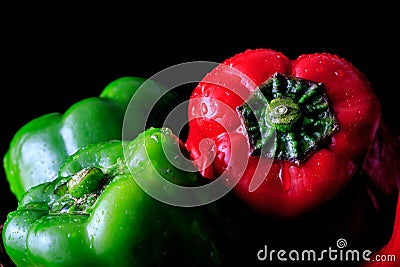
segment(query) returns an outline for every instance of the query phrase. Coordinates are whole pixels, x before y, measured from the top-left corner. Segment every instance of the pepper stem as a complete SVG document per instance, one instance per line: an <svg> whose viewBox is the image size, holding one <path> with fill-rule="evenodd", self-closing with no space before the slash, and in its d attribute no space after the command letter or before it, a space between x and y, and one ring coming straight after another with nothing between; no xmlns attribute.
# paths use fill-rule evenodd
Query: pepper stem
<svg viewBox="0 0 400 267"><path fill-rule="evenodd" d="M292 126L297 122L301 115L300 109L299 105L294 102L292 98L286 97L281 97L274 99L269 103L268 108L268 112L266 112L266 121L276 128L278 130L282 132L286 132L291 130Z"/></svg>
<svg viewBox="0 0 400 267"><path fill-rule="evenodd" d="M292 76L276 73L258 87L244 104L238 107L237 110L242 119L248 138L251 150L251 155L273 158L277 160L285 160L300 164L310 156L315 151L323 145L333 134L339 130L339 124L329 100L324 84L320 82L316 82ZM274 143L273 149L263 149L269 147Z"/></svg>
<svg viewBox="0 0 400 267"><path fill-rule="evenodd" d="M104 176L103 171L98 168L95 167L91 168L87 168L83 169L72 176L70 180L67 183L67 187L69 192L72 196L76 198L80 198L87 194L88 194L96 190L101 182Z"/></svg>

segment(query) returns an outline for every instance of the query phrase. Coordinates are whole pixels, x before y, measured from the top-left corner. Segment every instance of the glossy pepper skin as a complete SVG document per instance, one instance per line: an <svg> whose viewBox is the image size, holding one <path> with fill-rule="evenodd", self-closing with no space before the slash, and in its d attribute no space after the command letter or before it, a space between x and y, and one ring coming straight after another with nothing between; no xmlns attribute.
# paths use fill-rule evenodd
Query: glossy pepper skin
<svg viewBox="0 0 400 267"><path fill-rule="evenodd" d="M56 113L49 113L34 119L19 129L13 138L3 160L6 177L10 185L11 190L19 201L23 193L33 186L50 181L55 178L58 170L65 157L72 154L85 145L115 139L121 140L122 125L126 109L132 97L138 88L144 84L151 84L147 93L155 95L162 94L165 89L157 83L138 77L121 77L108 84L101 93L99 97L91 97L80 101L72 105L64 114ZM159 114L167 113L166 108L177 103L178 97L175 93L168 93L156 106L157 113L153 112L149 119L149 126L161 126L162 119Z"/></svg>
<svg viewBox="0 0 400 267"><path fill-rule="evenodd" d="M381 113L380 105L369 82L360 71L349 62L336 55L325 53L303 54L293 61L281 53L270 49L255 49L245 51L227 59L209 73L204 78L195 88L190 98L189 109L189 133L186 145L193 159L198 160L198 167L204 176L213 179L223 175L231 183L238 181L233 191L250 206L261 213L282 217L293 217L315 208L333 197L351 178L360 169L372 145L380 121ZM274 155L259 153L260 148L268 146L268 142L259 136L268 136L271 127L275 132L276 137L273 149ZM261 124L270 127L263 131L254 121L244 107L248 102L253 102L253 117L260 118ZM336 125L328 135L323 136L315 131L319 126L315 122L322 118L320 125ZM263 172L255 172L258 164L262 166L271 165L270 169ZM201 142L205 138L212 140L214 144L203 148ZM202 152L215 150L215 158L211 158ZM251 187L252 180L261 181L254 191ZM330 107L330 111L323 111L325 115L320 115L319 107ZM267 110L265 102L274 109L275 115ZM306 144L314 144L315 139L317 143L306 148ZM280 116L289 115L282 120ZM289 104L284 103L289 98Z"/></svg>
<svg viewBox="0 0 400 267"><path fill-rule="evenodd" d="M132 176L139 175L150 181L157 179L156 172L160 173L165 179L184 186L192 186L198 184L197 173L187 173L174 167L163 154L162 145L181 142L168 128L150 128L131 141L111 141L88 145L66 159L59 172L59 177L53 181L37 185L24 194L19 203L17 210L10 213L4 226L3 239L6 251L17 266L166 266L170 264L183 264L187 266L217 266L220 259L215 236L201 208L184 208L165 204L151 197L136 184ZM131 166L130 172L126 166Z"/></svg>
<svg viewBox="0 0 400 267"><path fill-rule="evenodd" d="M396 136L396 133L390 129L383 119L381 122L374 140L373 145L364 163L364 170L375 187L382 193L387 196L397 196L397 206L391 238L389 240L385 245L373 253L369 258L370 260L365 262L360 266L365 267L394 267L399 266L400 258L400 173L400 136Z"/></svg>
<svg viewBox="0 0 400 267"><path fill-rule="evenodd" d="M396 215L392 235L388 243L381 248L370 255L368 255L369 260L363 262L359 267L394 267L399 266L400 256L400 194L398 195Z"/></svg>

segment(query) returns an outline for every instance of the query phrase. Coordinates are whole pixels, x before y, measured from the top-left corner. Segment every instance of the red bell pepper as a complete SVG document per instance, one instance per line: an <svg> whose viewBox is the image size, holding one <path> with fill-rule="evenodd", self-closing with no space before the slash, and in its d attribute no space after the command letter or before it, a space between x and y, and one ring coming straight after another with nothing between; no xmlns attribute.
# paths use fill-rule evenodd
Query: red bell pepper
<svg viewBox="0 0 400 267"><path fill-rule="evenodd" d="M365 267L395 267L400 266L400 182L400 137L396 137L395 133L391 131L387 124L382 120L379 127L371 149L364 163L363 169L373 183L373 185L386 195L392 196L397 194L397 205L395 218L392 235L388 243L378 250L373 253L369 258L370 260L365 262L360 266Z"/></svg>
<svg viewBox="0 0 400 267"><path fill-rule="evenodd" d="M400 136L396 138L396 135L388 126L382 119L370 151L363 165L363 169L375 186L382 192L387 195L395 195L400 188Z"/></svg>
<svg viewBox="0 0 400 267"><path fill-rule="evenodd" d="M232 186L235 193L250 206L261 213L285 217L292 217L313 209L331 199L340 189L344 187L355 173L362 168L374 142L381 119L381 106L368 80L354 65L337 55L325 53L303 54L293 61L280 52L268 49L255 49L245 51L227 59L210 72L196 86L190 98L188 114L189 120L189 131L186 145L203 176L213 179L223 176L228 186ZM203 142L206 138L214 142Z"/></svg>
<svg viewBox="0 0 400 267"><path fill-rule="evenodd" d="M369 260L361 264L362 267L396 267L400 266L400 194L397 201L397 207L396 216L394 224L394 229L391 237L388 243L380 249L369 256Z"/></svg>

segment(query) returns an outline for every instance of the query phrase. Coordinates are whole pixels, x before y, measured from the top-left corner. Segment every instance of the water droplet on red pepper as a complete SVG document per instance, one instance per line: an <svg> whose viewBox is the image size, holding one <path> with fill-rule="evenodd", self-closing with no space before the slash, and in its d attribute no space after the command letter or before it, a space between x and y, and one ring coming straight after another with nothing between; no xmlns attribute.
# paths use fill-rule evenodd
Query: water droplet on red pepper
<svg viewBox="0 0 400 267"><path fill-rule="evenodd" d="M208 108L206 104L204 103L201 104L202 110L202 115L206 115L208 112Z"/></svg>
<svg viewBox="0 0 400 267"><path fill-rule="evenodd" d="M290 189L291 185L291 178L289 172L289 167L287 162L282 162L280 165L279 177L283 191L287 191Z"/></svg>
<svg viewBox="0 0 400 267"><path fill-rule="evenodd" d="M336 76L341 77L344 75L343 71L341 70L337 70L334 72Z"/></svg>

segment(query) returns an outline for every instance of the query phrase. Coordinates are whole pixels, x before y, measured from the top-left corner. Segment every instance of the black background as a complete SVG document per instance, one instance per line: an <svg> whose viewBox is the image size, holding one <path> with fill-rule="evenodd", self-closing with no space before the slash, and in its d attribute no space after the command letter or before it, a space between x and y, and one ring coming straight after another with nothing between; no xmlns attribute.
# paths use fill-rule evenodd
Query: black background
<svg viewBox="0 0 400 267"><path fill-rule="evenodd" d="M95 11L96 7L87 8L45 7L33 10L16 6L4 9L5 17L1 27L1 75L0 90L1 108L0 155L4 155L13 136L19 128L34 118L50 112L64 112L74 103L84 98L97 96L108 83L121 76L132 76L149 77L165 68L181 63L197 60L219 62L249 48L270 48L278 50L293 59L301 54L317 52L330 52L346 58L364 73L371 82L382 104L384 118L400 136L400 113L398 95L399 88L398 75L398 20L389 13L394 7L376 8L372 6L367 10L361 7L349 11L347 6L288 12L284 7L255 14L257 7L232 10L213 10L210 5L200 11L196 5L184 13L155 5L147 8L131 6L105 7L103 12ZM0 220L4 221L7 213L16 207L16 202L9 190L3 168L0 172ZM155 13L156 8L164 12ZM248 18L242 14L250 14Z"/></svg>

